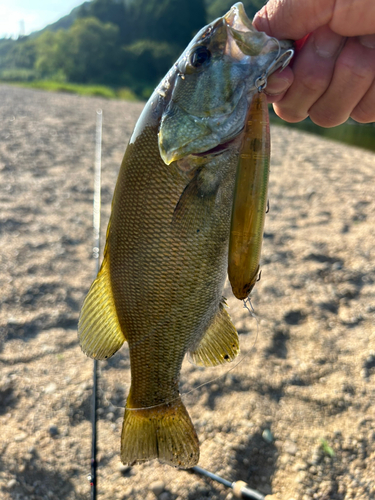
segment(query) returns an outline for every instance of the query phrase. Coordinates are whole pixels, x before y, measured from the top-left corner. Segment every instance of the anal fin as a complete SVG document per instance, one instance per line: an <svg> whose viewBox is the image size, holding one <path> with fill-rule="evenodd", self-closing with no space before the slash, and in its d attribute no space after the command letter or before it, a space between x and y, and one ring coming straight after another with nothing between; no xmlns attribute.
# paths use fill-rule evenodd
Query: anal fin
<svg viewBox="0 0 375 500"><path fill-rule="evenodd" d="M89 356L98 360L110 358L122 345L126 339L119 323L114 300L110 281L109 260L109 254L105 251L105 256L101 268L86 297L81 310L78 326L78 335L81 347L84 353Z"/></svg>
<svg viewBox="0 0 375 500"><path fill-rule="evenodd" d="M189 351L189 359L195 364L199 366L216 366L227 362L231 362L240 353L238 334L223 304L224 303L220 303L218 312L207 329L203 337L197 347L193 350Z"/></svg>

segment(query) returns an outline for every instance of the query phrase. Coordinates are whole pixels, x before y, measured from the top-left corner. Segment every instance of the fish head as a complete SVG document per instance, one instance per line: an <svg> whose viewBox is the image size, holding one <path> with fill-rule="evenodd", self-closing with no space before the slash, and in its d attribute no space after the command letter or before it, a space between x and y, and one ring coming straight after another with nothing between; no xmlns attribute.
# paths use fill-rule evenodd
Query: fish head
<svg viewBox="0 0 375 500"><path fill-rule="evenodd" d="M248 106L254 94L265 87L268 76L279 68L287 65L293 55L292 41L279 41L255 29L246 14L242 3L237 3L227 13L199 31L156 90L165 101L160 123L158 138L160 155L165 163L169 164L191 154L203 154L215 148L229 143L239 135L244 126Z"/></svg>

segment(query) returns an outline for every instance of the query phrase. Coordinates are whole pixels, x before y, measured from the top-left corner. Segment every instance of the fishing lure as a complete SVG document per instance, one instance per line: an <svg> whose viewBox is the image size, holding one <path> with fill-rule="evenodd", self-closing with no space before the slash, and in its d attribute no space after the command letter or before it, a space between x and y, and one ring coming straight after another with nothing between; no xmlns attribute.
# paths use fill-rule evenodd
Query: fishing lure
<svg viewBox="0 0 375 500"><path fill-rule="evenodd" d="M264 93L260 92L254 96L249 108L244 128L237 170L232 212L229 247L228 266L228 274L233 293L240 300L246 299L256 283L258 276L267 200L270 154L270 137L267 99Z"/></svg>

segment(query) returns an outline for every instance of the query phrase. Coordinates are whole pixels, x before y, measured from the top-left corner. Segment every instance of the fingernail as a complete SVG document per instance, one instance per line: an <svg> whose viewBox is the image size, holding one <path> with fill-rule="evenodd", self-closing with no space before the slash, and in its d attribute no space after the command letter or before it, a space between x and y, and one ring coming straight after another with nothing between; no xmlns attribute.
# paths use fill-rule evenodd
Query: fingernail
<svg viewBox="0 0 375 500"><path fill-rule="evenodd" d="M361 36L358 37L361 44L366 47L373 49L375 48L375 35L373 34L369 35L365 35Z"/></svg>
<svg viewBox="0 0 375 500"><path fill-rule="evenodd" d="M331 58L335 56L338 52L345 38L335 33L327 27L325 26L317 29L313 34L313 39L316 51L318 55L324 58Z"/></svg>

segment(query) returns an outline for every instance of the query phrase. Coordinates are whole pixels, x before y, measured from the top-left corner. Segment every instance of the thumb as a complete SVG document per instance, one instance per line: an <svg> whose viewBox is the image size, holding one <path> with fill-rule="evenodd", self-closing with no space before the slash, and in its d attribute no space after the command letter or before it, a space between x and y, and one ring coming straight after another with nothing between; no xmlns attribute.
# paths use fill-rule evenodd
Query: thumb
<svg viewBox="0 0 375 500"><path fill-rule="evenodd" d="M270 0L254 17L253 24L258 31L264 31L269 35L281 39L290 39L297 40L302 38L319 27L329 23L332 17L335 0Z"/></svg>

